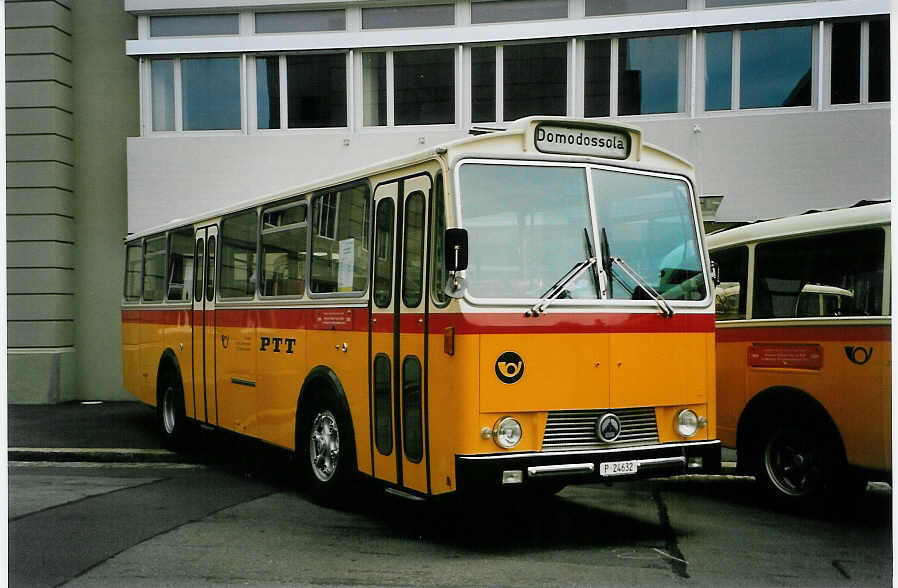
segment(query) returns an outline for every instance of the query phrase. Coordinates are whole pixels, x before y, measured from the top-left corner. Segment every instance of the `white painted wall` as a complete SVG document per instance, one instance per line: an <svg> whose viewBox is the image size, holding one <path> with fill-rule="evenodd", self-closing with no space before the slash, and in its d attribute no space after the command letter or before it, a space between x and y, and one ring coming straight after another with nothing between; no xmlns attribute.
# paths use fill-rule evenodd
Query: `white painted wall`
<svg viewBox="0 0 898 588"><path fill-rule="evenodd" d="M642 127L647 141L668 149L693 162L697 168L700 193L725 195L717 217L722 221L752 220L783 216L814 209L849 205L863 199L889 199L889 109L885 107L818 112L763 112L725 116L627 120ZM128 140L128 231L133 232L236 203L464 136L464 130L392 130L355 133L313 132L255 135L222 135L134 138Z"/></svg>

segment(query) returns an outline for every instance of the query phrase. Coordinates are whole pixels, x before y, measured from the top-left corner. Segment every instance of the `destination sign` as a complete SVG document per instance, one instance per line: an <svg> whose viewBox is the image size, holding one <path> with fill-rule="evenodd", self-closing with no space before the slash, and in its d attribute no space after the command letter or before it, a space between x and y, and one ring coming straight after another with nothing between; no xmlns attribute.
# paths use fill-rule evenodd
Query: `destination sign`
<svg viewBox="0 0 898 588"><path fill-rule="evenodd" d="M540 151L546 153L581 155L618 159L627 159L630 149L630 139L627 133L608 130L588 128L576 128L546 125L541 125L536 128L534 139L536 148Z"/></svg>

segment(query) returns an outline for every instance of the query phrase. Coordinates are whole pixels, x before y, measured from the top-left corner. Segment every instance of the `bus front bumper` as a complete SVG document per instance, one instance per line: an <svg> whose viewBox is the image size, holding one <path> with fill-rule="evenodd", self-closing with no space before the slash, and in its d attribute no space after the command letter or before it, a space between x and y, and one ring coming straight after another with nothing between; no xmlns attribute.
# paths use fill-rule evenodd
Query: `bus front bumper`
<svg viewBox="0 0 898 588"><path fill-rule="evenodd" d="M721 446L719 441L714 440L583 451L568 451L511 453L480 455L456 455L457 486L458 490L504 486L535 486L546 482L568 484L624 481L636 479L692 474L716 474L720 472L721 460Z"/></svg>

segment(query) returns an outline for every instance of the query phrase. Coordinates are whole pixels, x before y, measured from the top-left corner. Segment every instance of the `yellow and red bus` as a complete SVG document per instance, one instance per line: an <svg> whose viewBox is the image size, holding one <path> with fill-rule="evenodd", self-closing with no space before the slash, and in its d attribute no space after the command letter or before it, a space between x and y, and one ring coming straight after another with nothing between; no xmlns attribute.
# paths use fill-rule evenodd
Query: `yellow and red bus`
<svg viewBox="0 0 898 588"><path fill-rule="evenodd" d="M176 442L192 422L232 431L292 450L316 494L326 497L358 473L383 482L390 490L424 498L464 489L515 487L556 492L563 484L718 471L721 450L715 434L714 307L708 261L690 164L645 142L638 128L567 118L530 116L494 133L480 134L351 173L129 236L125 242L126 269L122 318L125 386L141 401L157 407L162 435Z"/></svg>
<svg viewBox="0 0 898 588"><path fill-rule="evenodd" d="M890 203L878 203L757 223L709 235L708 244L712 261L719 266L717 345L718 432L724 446L736 448L738 469L755 476L771 496L786 504L797 504L829 496L841 498L858 495L870 480L891 481L891 424Z"/></svg>

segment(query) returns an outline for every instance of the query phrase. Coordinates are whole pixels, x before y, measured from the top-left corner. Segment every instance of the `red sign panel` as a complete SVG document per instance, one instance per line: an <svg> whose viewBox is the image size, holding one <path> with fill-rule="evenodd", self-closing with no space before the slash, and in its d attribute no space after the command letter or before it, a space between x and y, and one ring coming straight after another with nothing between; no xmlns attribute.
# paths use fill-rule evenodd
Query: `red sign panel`
<svg viewBox="0 0 898 588"><path fill-rule="evenodd" d="M748 349L748 363L750 367L763 368L786 368L809 369L821 369L823 365L823 348L817 344L756 343Z"/></svg>
<svg viewBox="0 0 898 588"><path fill-rule="evenodd" d="M351 309L320 309L315 311L313 328L319 330L352 330L353 326L353 318Z"/></svg>

